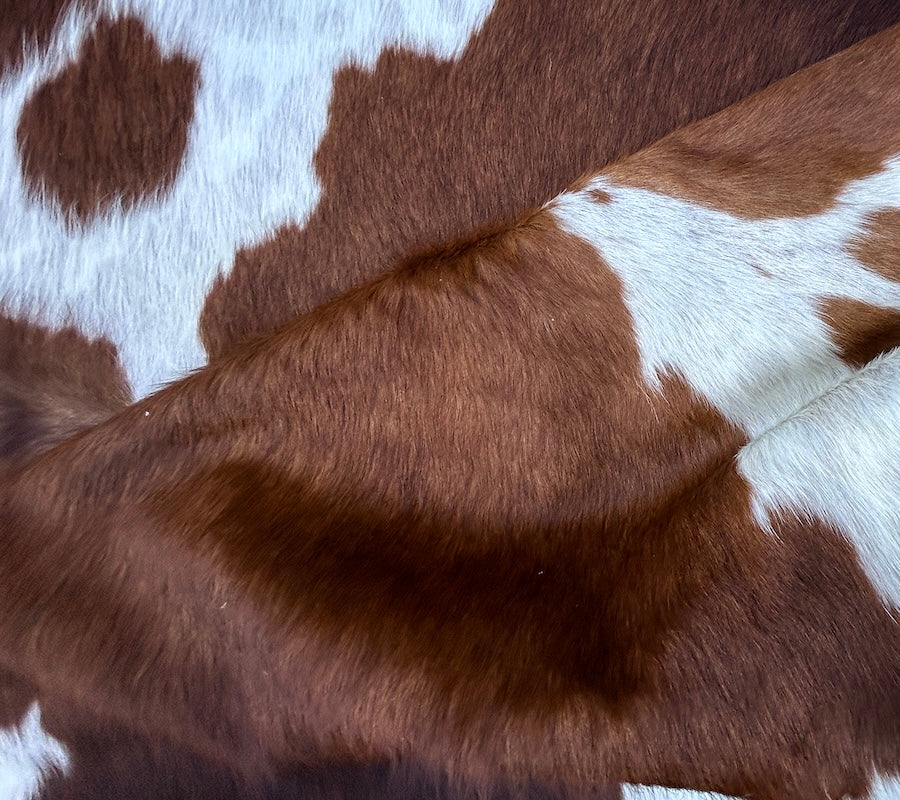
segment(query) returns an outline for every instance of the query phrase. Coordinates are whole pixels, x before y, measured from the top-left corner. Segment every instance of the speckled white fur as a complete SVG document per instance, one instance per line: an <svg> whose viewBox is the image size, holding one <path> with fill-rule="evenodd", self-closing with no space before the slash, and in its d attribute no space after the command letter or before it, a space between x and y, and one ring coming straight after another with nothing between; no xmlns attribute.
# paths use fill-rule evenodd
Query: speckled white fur
<svg viewBox="0 0 900 800"><path fill-rule="evenodd" d="M900 311L900 286L865 268L850 252L850 243L870 213L900 206L900 159L889 161L881 172L847 186L829 211L812 216L751 220L652 191L615 185L601 175L582 191L563 194L549 204L562 227L591 243L621 279L634 323L647 383L659 388L659 374L678 373L728 418L756 437L849 375L851 370L839 359L828 330L818 314L819 301L829 296L849 298ZM609 203L596 202L589 192L599 189L611 196Z"/></svg>
<svg viewBox="0 0 900 800"><path fill-rule="evenodd" d="M876 775L869 796L868 800L900 800L900 775L890 776L886 776Z"/></svg>

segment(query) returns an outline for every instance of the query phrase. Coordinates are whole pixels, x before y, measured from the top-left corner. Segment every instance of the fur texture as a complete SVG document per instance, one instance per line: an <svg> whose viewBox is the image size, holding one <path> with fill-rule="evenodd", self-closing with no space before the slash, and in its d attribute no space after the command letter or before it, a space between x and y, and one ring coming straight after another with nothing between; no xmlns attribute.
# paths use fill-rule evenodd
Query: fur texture
<svg viewBox="0 0 900 800"><path fill-rule="evenodd" d="M859 458L887 465L885 493L895 492L895 472L875 435L890 398L893 355L862 365L895 344L889 324L873 339L854 316L837 323L816 316L831 295L895 312L897 288L885 271L867 270L849 239L864 236L869 214L896 205L896 177L877 149L840 139L840 170L789 172L793 160L751 158L735 180L728 170L734 137L708 136L717 120L671 139L562 198L551 208L473 240L411 261L278 333L132 409L9 477L1 495L0 592L9 615L0 622L1 658L33 679L43 694L250 783L275 787L285 763L377 764L401 757L455 785L563 785L566 792L621 781L683 785L767 798L863 794L878 770L897 771L896 575L890 503L859 510L865 493L841 474L859 474ZM121 42L144 42L149 72L177 67L182 90L196 93L184 157L175 168L155 165L162 179L110 201L42 188L61 208L55 217L33 198L22 206L22 239L3 245L24 274L23 242L41 243L29 261L67 261L47 288L9 289L19 306L54 327L71 318L119 347L132 383L143 391L203 357L193 333L185 338L213 275L237 246L324 206L313 179L295 187L298 166L285 157L249 206L228 202L227 177L207 195L196 188L200 143L235 144L209 122L205 103L219 110L249 93L218 84L215 53L185 35L201 18L160 19L138 8L140 20L97 25L95 51L114 54ZM840 130L840 85L860 89L860 108L847 116L890 156L894 132L891 94L876 89L896 52L895 32L748 102L723 119L754 119L773 104L808 126L825 114L823 129ZM269 269L272 315L206 317L204 336L211 349L226 351L248 332L271 327L379 262L367 254L312 292L279 290L289 274ZM25 108L27 87L83 85L84 73L66 72L66 59L84 47L84 11L72 10L46 55L28 57L3 87L14 109ZM752 386L781 386L777 404L745 386L722 342L764 303L796 317L772 350L749 324ZM822 446L797 435L795 417L805 404L820 441L838 443L799 489L774 469L786 453L813 460ZM139 311L80 304L111 274L104 263L124 264ZM167 264L200 252L199 278L183 296L183 275L147 281L146 259L129 263L144 242ZM460 58L464 40L486 22L478 9L424 51ZM855 450L832 403L868 404ZM805 218L786 218L784 192L758 192L787 173ZM729 294L714 291L723 282L739 297L728 331L714 322ZM167 216L186 197L210 214L192 228L183 216ZM809 127L799 142L808 156L832 155ZM683 319L685 297L725 297ZM148 331L171 330L170 349L148 351ZM591 218L581 228L563 212L576 196ZM653 244L661 229L683 258L675 264ZM39 120L59 104L38 93L28 101ZM721 162L696 160L696 147L720 147ZM172 316L158 317L167 297L189 298ZM819 688L828 680L834 704L819 708ZM15 147L28 151L29 138L20 116ZM720 254L738 251L731 271L720 271ZM705 181L718 190L720 207L710 211ZM638 229L636 258L619 248ZM837 357L850 341L863 363ZM821 281L805 295L796 291L814 273ZM791 249L817 241L816 258ZM826 109L805 104L811 87Z"/></svg>
<svg viewBox="0 0 900 800"><path fill-rule="evenodd" d="M630 170L626 161L520 221L417 257L39 457L6 481L0 494L1 653L40 688L124 726L141 719L148 733L255 780L271 780L285 764L409 759L428 771L488 789L496 779L584 793L608 783L655 784L770 800L865 796L900 772L900 637L891 568L871 570L895 552L890 528L854 532L830 505L836 494L819 486L801 470L792 485L778 471L787 452L818 461L834 477L877 469L895 414L896 352L889 353L808 396L815 360L753 362L752 384L787 383L783 401L762 431L736 413L748 376L728 370L733 347L714 318L699 320L675 341L709 354L705 370L720 376L713 396L682 357L651 382L638 313L656 314L655 329L677 324L678 282L732 282L738 306L754 271L737 267L721 275L715 259L670 264L648 237L644 265L668 305L653 306L631 290L622 262L562 215L569 201L615 210ZM855 110L838 101L806 138L810 154L838 145L853 178L824 188L814 172L806 195L847 222L846 198L860 196L866 213L892 203L896 126L888 97ZM749 107L794 97L793 116L806 114L805 97L883 80L870 67L900 57L900 29L893 29L750 100ZM602 240L618 244L660 206L691 220L705 213L697 199L645 194ZM885 153L877 158L839 136L842 118L859 113ZM849 297L859 290L859 265L851 259L827 275ZM802 248L820 220L809 214L778 229ZM633 183L642 181L641 160L664 164L669 141L635 158ZM796 264L765 264L789 296ZM709 129L735 129L716 118L677 136L706 142ZM713 222L696 229L696 254L721 235ZM845 407L865 408L846 441ZM753 181L722 171L722 191ZM721 212L733 230L759 225ZM847 483L836 492L839 507L856 489ZM759 502L779 506L761 525ZM900 489L888 470L887 496Z"/></svg>

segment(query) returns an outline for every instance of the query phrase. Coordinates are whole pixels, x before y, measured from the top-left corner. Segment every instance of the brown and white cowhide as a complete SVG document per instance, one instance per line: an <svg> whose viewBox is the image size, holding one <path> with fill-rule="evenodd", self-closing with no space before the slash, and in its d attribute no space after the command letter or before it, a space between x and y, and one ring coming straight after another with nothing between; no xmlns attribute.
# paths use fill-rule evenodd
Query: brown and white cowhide
<svg viewBox="0 0 900 800"><path fill-rule="evenodd" d="M297 764L402 761L479 786L549 786L577 794L625 781L628 797L666 793L633 785L655 784L764 800L895 797L900 784L900 264L900 92L900 27L895 27L588 177L518 221L406 259L389 271L31 460L0 484L0 659L39 691L116 725L131 726L243 775L272 780Z"/></svg>
<svg viewBox="0 0 900 800"><path fill-rule="evenodd" d="M659 3L636 9L630 4L383 4L370 16L354 6L256 4L252 7L50 2L10 4L0 24L0 111L4 116L0 176L6 213L0 231L0 288L9 314L0 327L0 459L12 464L125 406L133 390L139 395L205 359L200 341L213 353L227 352L237 341L268 330L374 273L405 252L544 201L579 173L627 152L808 62L885 26L900 14L893 4ZM49 763L64 763L54 740L42 738L37 707L6 732L7 753L19 753L15 731L35 734ZM858 301L834 301L833 313L868 314L884 328L878 312Z"/></svg>
<svg viewBox="0 0 900 800"><path fill-rule="evenodd" d="M415 249L466 234L488 223L510 222L523 209L544 202L585 173L900 19L897 5L873 0L780 2L654 0L650 3L512 0L380 0L365 5L337 0L208 3L149 0L49 0L36 4L14 2L1 24L0 131L0 204L0 296L8 315L50 331L75 329L98 347L114 347L124 375L111 375L110 397L120 398L123 377L137 399L241 341L274 328L380 271ZM46 433L39 427L52 410L39 405L30 418L38 439L55 437L55 420ZM36 378L37 393L52 398L57 389L53 365ZM94 420L94 392L68 416ZM87 343L74 362L92 364L98 355ZM59 388L63 416L73 391Z"/></svg>

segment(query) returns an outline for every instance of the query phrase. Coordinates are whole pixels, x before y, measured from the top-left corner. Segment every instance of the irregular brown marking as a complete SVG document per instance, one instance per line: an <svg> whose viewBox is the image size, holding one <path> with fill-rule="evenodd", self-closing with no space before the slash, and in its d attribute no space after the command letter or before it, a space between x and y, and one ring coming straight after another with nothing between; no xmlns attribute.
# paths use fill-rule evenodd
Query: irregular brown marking
<svg viewBox="0 0 900 800"><path fill-rule="evenodd" d="M15 477L23 492L40 480L41 493L15 508L0 565L3 642L60 694L77 686L98 709L151 721L165 717L168 680L142 665L149 647L154 660L175 664L192 689L187 710L182 693L165 729L183 745L257 764L262 746L289 764L321 748L322 756L376 759L421 748L427 768L457 770L483 781L499 774L551 783L562 774L530 763L531 749L503 753L503 742L533 717L540 728L584 696L603 714L659 690L658 662L668 638L705 582L717 540L663 524L684 495L744 441L743 436L678 382L669 381L667 397L648 396L620 283L589 246L558 231L544 213L510 231L488 232L473 242L414 259L384 279L311 313L271 340L256 343L48 454ZM49 571L60 546L84 577L52 590L55 603L82 597L77 619L54 633L55 614L43 604L44 635L34 653L16 622L48 591L35 578ZM451 741L485 725L487 712L499 727L467 756ZM105 569L123 557L143 579L126 588ZM75 558L65 543L71 526L88 531ZM242 658L218 663L220 633ZM86 624L105 632L99 644L71 632ZM103 504L57 505L60 498L103 497ZM584 773L607 783L602 760ZM123 599L142 613L116 611Z"/></svg>
<svg viewBox="0 0 900 800"><path fill-rule="evenodd" d="M843 359L854 366L862 366L880 354L900 345L900 314L897 310L875 306L856 300L840 297L832 297L822 300L820 314L832 330L835 343ZM893 209L871 214L861 231L850 244L849 253L866 267L887 279L900 283L900 211Z"/></svg>
<svg viewBox="0 0 900 800"><path fill-rule="evenodd" d="M0 469L16 466L74 433L92 426L112 416L132 402L127 380L118 362L116 348L105 339L89 340L72 327L55 333L27 322L0 315Z"/></svg>
<svg viewBox="0 0 900 800"><path fill-rule="evenodd" d="M873 271L892 281L900 283L900 210L891 209L881 211L871 215L867 220L861 233L855 238L850 251L852 255Z"/></svg>
<svg viewBox="0 0 900 800"><path fill-rule="evenodd" d="M606 174L618 183L646 188L753 219L814 214L827 210L848 182L880 171L886 158L900 151L900 94L895 91L894 76L900 72L900 28L895 27L825 61L808 68L707 119L684 128L607 170Z"/></svg>
<svg viewBox="0 0 900 800"><path fill-rule="evenodd" d="M274 329L308 309L369 278L412 251L459 237L494 221L511 221L525 208L545 203L583 173L594 171L689 122L704 117L775 80L900 20L900 5L873 0L847 4L841 0L793 2L696 0L598 3L501 0L461 56L452 64L408 52L386 51L371 72L346 66L335 77L328 130L314 159L324 195L303 229L288 224L259 245L238 252L230 277L219 280L207 301L200 328L209 354L224 353L237 342ZM711 149L728 145L730 131L724 131ZM850 142L868 134L854 128ZM805 130L805 123L794 120L791 128Z"/></svg>
<svg viewBox="0 0 900 800"><path fill-rule="evenodd" d="M900 345L900 312L892 309L879 308L857 300L831 297L822 302L820 314L832 330L833 338L842 358L852 366L861 367L879 355Z"/></svg>
<svg viewBox="0 0 900 800"><path fill-rule="evenodd" d="M42 49L47 46L59 19L73 4L74 0L30 0L26 3L19 0L6 0L0 4L0 77L21 65L24 52L30 49ZM95 4L90 1L78 0L81 7L89 7Z"/></svg>
<svg viewBox="0 0 900 800"><path fill-rule="evenodd" d="M199 76L199 65L181 54L163 59L155 41L138 18L128 17L113 21L104 19L82 46L77 60L52 80L40 87L24 106L17 128L17 141L25 180L30 190L39 196L45 190L58 200L69 221L85 223L120 201L126 209L171 187L183 159Z"/></svg>
<svg viewBox="0 0 900 800"><path fill-rule="evenodd" d="M610 203L612 199L610 194L604 190L600 189L593 189L588 193L594 201L601 204L606 204Z"/></svg>
<svg viewBox="0 0 900 800"><path fill-rule="evenodd" d="M771 537L753 523L749 488L734 470L734 455L746 438L675 379L660 396L647 390L620 282L590 247L557 231L542 212L514 227L418 258L149 399L102 428L50 454L41 470L19 476L22 505L39 479L50 497L77 498L100 489L115 509L45 507L38 524L33 502L17 510L10 541L45 562L40 524L52 525L65 539L83 528L111 549L142 542L149 558L201 577L197 598L214 582L229 596L227 625L216 595L184 627L209 634L191 670L240 643L243 659L226 663L237 706L208 711L243 720L266 749L287 764L310 756L378 759L408 752L427 766L474 779L560 781L573 789L619 781L688 786L771 800L817 800L864 790L871 765L886 771L899 768L900 626L869 583L850 544L823 525L785 518ZM131 670L147 659L172 659L170 612L163 606L151 628L132 631ZM68 629L48 618L44 641L70 682L90 671ZM175 568L140 585L148 598L181 609ZM7 591L1 623L8 648L17 646L9 625L32 600ZM190 742L208 737L222 719L198 717ZM138 706L151 693L144 682L130 690ZM110 607L89 610L103 629ZM95 703L111 705L108 679ZM215 687L203 684L191 696L212 697ZM118 560L100 567L112 580Z"/></svg>

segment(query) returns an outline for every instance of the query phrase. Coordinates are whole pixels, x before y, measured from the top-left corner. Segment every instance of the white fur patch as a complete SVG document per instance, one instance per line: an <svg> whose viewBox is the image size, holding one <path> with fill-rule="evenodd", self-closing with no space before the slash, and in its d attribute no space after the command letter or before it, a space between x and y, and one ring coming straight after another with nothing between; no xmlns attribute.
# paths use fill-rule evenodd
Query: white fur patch
<svg viewBox="0 0 900 800"><path fill-rule="evenodd" d="M493 0L321 0L312 4L285 0L243 0L163 2L156 0L101 0L99 11L88 16L77 7L66 16L47 52L27 57L23 66L0 84L0 299L8 310L54 328L73 322L90 337L105 336L114 342L137 398L206 361L198 333L198 317L214 276L231 269L236 249L262 240L285 222L305 223L321 195L311 160L325 130L334 72L349 62L371 69L383 48L394 45L445 58L457 56L488 15ZM138 14L166 54L176 50L200 62L201 80L185 161L172 191L127 213L109 213L83 230L67 230L60 214L26 198L15 140L18 118L28 95L72 61L100 14L115 16L126 13Z"/></svg>
<svg viewBox="0 0 900 800"><path fill-rule="evenodd" d="M622 788L623 792L623 800L737 800L720 794L683 789L675 789L663 787L624 784Z"/></svg>
<svg viewBox="0 0 900 800"><path fill-rule="evenodd" d="M601 175L580 192L563 194L549 204L561 227L591 243L623 281L626 302L633 318L647 383L659 388L659 374L677 372L732 422L756 437L849 375L851 371L838 357L828 329L816 312L821 300L830 296L856 299L877 306L900 310L900 286L865 268L847 251L853 236L859 234L869 213L900 206L900 161L891 160L880 173L848 185L828 212L807 217L750 220L647 190L616 186ZM598 188L611 196L610 203L598 203L588 194Z"/></svg>
<svg viewBox="0 0 900 800"><path fill-rule="evenodd" d="M53 771L65 773L69 769L70 759L64 745L42 730L39 704L34 702L19 725L14 728L0 731L0 797L4 800L30 800L36 796L42 784Z"/></svg>
<svg viewBox="0 0 900 800"><path fill-rule="evenodd" d="M739 799L715 793L651 786L623 784L623 800L737 800ZM900 777L886 778L875 774L873 785L867 800L900 800Z"/></svg>
<svg viewBox="0 0 900 800"><path fill-rule="evenodd" d="M892 777L876 775L869 795L868 800L900 800L900 775L896 775Z"/></svg>
<svg viewBox="0 0 900 800"><path fill-rule="evenodd" d="M561 227L591 243L624 283L625 300L633 318L647 384L660 388L659 374L674 372L754 440L739 456L739 468L754 488L757 519L766 523L769 511L784 508L832 522L853 542L864 570L887 603L900 603L900 352L881 359L857 373L838 357L828 329L817 314L822 298L849 298L900 311L900 285L869 270L851 255L851 242L862 230L868 214L900 206L900 159L891 159L878 174L848 184L829 211L807 217L751 220L643 189L617 186L600 176L582 192L564 194L549 204ZM596 202L588 192L600 188L612 198L608 203Z"/></svg>
<svg viewBox="0 0 900 800"><path fill-rule="evenodd" d="M755 516L765 527L772 509L794 510L830 522L853 543L865 572L885 601L900 608L900 348L879 358L784 421L774 429L743 448L738 455L738 469L753 487Z"/></svg>

